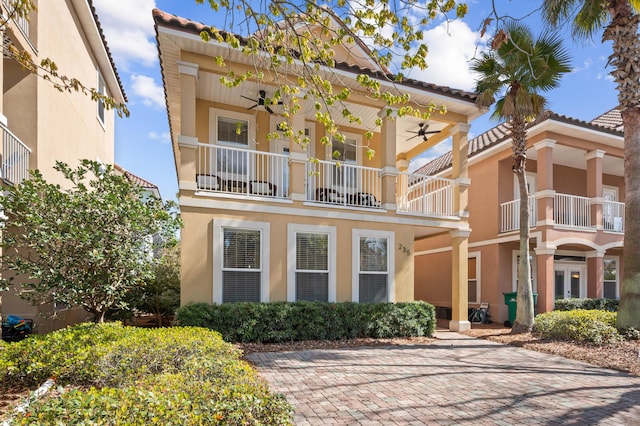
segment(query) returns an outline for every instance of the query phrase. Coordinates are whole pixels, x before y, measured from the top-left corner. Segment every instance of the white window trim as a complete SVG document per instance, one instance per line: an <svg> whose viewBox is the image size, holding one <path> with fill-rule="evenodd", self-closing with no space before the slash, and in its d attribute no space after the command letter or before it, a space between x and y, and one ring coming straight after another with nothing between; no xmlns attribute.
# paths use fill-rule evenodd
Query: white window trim
<svg viewBox="0 0 640 426"><path fill-rule="evenodd" d="M535 195L537 191L537 173L526 172L527 182L531 190L529 195ZM514 200L520 199L519 186L518 178L516 174L513 175L514 189L513 193L514 195Z"/></svg>
<svg viewBox="0 0 640 426"><path fill-rule="evenodd" d="M287 302L296 302L296 276L295 272L296 268L296 234L300 232L303 233L309 233L328 234L329 238L328 254L329 258L328 299L329 302L336 302L336 276L337 254L337 236L336 227L330 226L323 226L296 224L289 223L287 229Z"/></svg>
<svg viewBox="0 0 640 426"><path fill-rule="evenodd" d="M309 143L306 148L306 151L309 158L315 158L315 122L305 121L305 130L309 130ZM282 152L280 149L281 146L289 146L289 138L279 138L271 141L271 152L282 154ZM272 114L270 123L271 127L271 132L277 132L277 124L287 120L286 118L279 116L273 116Z"/></svg>
<svg viewBox="0 0 640 426"><path fill-rule="evenodd" d="M255 115L243 113L233 111L210 108L209 111L209 144L218 145L217 136L217 121L219 117L234 119L241 121L246 121L248 124L248 145L247 149L252 150L256 150L256 124ZM224 146L227 144L222 144L220 145Z"/></svg>
<svg viewBox="0 0 640 426"><path fill-rule="evenodd" d="M603 199L604 197L604 193L605 191L609 191L615 194L614 197L615 199L611 201L618 202L619 198L619 188L615 186L603 185Z"/></svg>
<svg viewBox="0 0 640 426"><path fill-rule="evenodd" d="M356 142L356 165L362 165L362 156L361 152L362 142L362 136L361 134L346 132L340 132L348 139L354 139ZM331 134L327 134L327 136L331 142L326 145L325 152L326 159L329 161L337 161L333 158L332 143L333 138Z"/></svg>
<svg viewBox="0 0 640 426"><path fill-rule="evenodd" d="M481 254L480 250L475 252L468 252L468 259L476 258L476 302L468 302L476 304L474 303L480 304L482 301L481 296L482 292L481 291L482 286L481 285ZM469 281L469 277L468 279L467 281Z"/></svg>
<svg viewBox="0 0 640 426"><path fill-rule="evenodd" d="M360 264L359 241L361 237L382 237L388 239L388 257L387 261L388 275L387 302L395 302L395 233L391 231L385 231L361 229L352 229L352 302L359 302L359 284Z"/></svg>
<svg viewBox="0 0 640 426"><path fill-rule="evenodd" d="M260 297L260 302L269 302L269 295L270 259L269 255L270 249L270 223L229 219L213 219L213 268L212 273L213 281L213 303L221 304L223 300L222 271L223 263L224 243L223 228L231 228L257 230L261 231L261 240L260 244L261 258L261 274Z"/></svg>
<svg viewBox="0 0 640 426"><path fill-rule="evenodd" d="M517 274L518 268L518 257L521 251L517 250L512 250L512 291L515 292L517 291L517 282L518 278ZM537 293L537 259L535 254L532 249L530 252L531 260L531 269L532 289L533 293Z"/></svg>
<svg viewBox="0 0 640 426"><path fill-rule="evenodd" d="M603 257L603 261L606 260L614 260L616 263L616 290L615 299L619 300L620 296L620 283L619 279L620 273L620 260L619 256L614 256L608 255ZM604 282L605 280L603 278L603 298L604 296Z"/></svg>
<svg viewBox="0 0 640 426"><path fill-rule="evenodd" d="M100 123L104 130L106 130L106 106L104 102L99 99L96 103L96 117L99 123ZM96 69L97 81L96 89L99 93L106 96L107 94L107 90L106 83L99 69ZM103 113L104 117L100 118L100 107L101 103L103 106ZM100 87L102 85L103 89L101 93L100 92Z"/></svg>

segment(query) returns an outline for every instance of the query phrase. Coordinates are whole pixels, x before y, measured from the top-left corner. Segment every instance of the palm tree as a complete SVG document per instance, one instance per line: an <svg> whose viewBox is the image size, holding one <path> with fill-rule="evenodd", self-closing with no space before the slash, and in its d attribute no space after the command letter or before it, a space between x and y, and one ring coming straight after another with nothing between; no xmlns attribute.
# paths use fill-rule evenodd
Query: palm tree
<svg viewBox="0 0 640 426"><path fill-rule="evenodd" d="M623 265L623 278L617 322L618 329L640 328L640 160L640 56L640 39L638 35L640 0L545 0L542 7L543 16L546 21L555 26L571 20L574 38L591 38L597 33L603 32L602 41L613 41L613 52L608 61L614 68L611 74L617 84L619 107L623 119L624 137L625 215Z"/></svg>
<svg viewBox="0 0 640 426"><path fill-rule="evenodd" d="M512 141L513 171L517 177L520 195L519 225L520 229L520 257L518 269L517 308L515 321L512 332L519 333L532 330L534 319L533 295L530 269L529 248L529 194L526 176L526 125L544 114L546 99L538 93L557 87L562 74L570 71L568 53L562 48L561 39L552 33L546 32L535 41L528 27L513 21L507 22L494 41L494 50L484 53L472 63L472 70L479 75L476 82L477 104L487 107L495 102L492 118L506 121L510 127L510 134Z"/></svg>

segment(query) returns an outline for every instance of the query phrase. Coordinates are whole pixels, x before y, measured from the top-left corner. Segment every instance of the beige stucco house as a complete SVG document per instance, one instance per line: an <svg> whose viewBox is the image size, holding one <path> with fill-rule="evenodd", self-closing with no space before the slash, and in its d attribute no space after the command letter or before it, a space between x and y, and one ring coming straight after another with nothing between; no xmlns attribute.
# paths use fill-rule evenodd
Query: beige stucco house
<svg viewBox="0 0 640 426"><path fill-rule="evenodd" d="M624 221L623 135L620 113L614 109L589 122L552 113L527 128L527 174L530 193L531 260L534 293L538 294L536 312L545 312L553 309L555 299L573 297L618 298L621 280ZM469 190L469 223L472 230L468 246L468 290L470 307L488 301L492 320L502 322L508 319L503 293L516 292L519 239L519 198L517 182L511 168L511 141L504 123L471 140L469 144L469 177L473 183ZM446 234L434 237L418 238L415 243L415 297L442 307L442 315L449 306L451 273L446 267L452 256L452 241ZM451 153L447 153L416 172L445 177L452 176Z"/></svg>
<svg viewBox="0 0 640 426"><path fill-rule="evenodd" d="M28 177L28 171L38 168L48 181L63 183L63 177L52 168L57 159L75 166L79 159L91 159L110 164L114 163L114 111L105 109L102 103L91 100L89 96L74 92L60 92L48 81L22 69L18 63L4 55L0 63L0 126L3 136L0 152L1 176L4 185L14 185ZM48 1L36 0L37 9L26 18L7 19L5 27L1 28L4 50L9 43L29 53L37 64L44 58L50 58L57 64L60 74L78 79L87 86L95 88L112 97L119 103L125 102L126 98L114 64L103 36L95 10L89 0ZM33 307L10 292L4 292L2 296L2 315L12 314L34 319L38 323L44 320L38 313L53 310L51 306ZM60 308L58 321L38 325L41 331L83 318L87 314L81 310ZM10 2L3 0L0 4L4 16L11 16Z"/></svg>
<svg viewBox="0 0 640 426"><path fill-rule="evenodd" d="M467 328L467 243L469 235L467 204L467 135L470 121L483 112L475 105L475 94L410 79L392 84L370 58L366 46L357 42L349 50L336 50L337 65L331 70L321 67L321 72L332 72L336 92L347 86L353 93L347 106L362 118L362 124L339 123L348 143L333 141L323 146L324 127L316 121L313 105L301 99L304 108L287 120L294 130L306 133L311 141L306 148L287 138L267 138L283 122L282 107L265 102L279 86L270 81L248 81L232 89L218 82L229 70L255 66L252 58L222 42L203 42L199 34L209 27L159 10L153 10L179 187L179 203L184 224L181 234L181 302L222 303L236 301L414 301L414 240L444 234L453 242L453 259L448 263L447 302L453 306L452 329ZM431 103L446 106L446 114L434 114L427 120L411 117L388 116L385 103L369 98L356 81L357 75L367 75L399 93L409 93L414 107ZM453 172L446 178L408 173L409 160L450 137L454 149ZM376 154L369 160L361 147L367 129L375 132L370 143ZM340 167L336 167L333 151L339 152ZM226 59L223 67L215 59L218 55ZM377 119L382 118L382 127L374 126Z"/></svg>

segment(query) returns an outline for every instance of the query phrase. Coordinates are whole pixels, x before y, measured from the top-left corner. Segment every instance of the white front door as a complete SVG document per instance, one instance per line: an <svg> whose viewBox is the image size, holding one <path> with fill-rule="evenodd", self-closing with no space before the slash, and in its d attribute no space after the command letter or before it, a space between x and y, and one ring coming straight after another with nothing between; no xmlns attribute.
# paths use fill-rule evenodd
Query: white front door
<svg viewBox="0 0 640 426"><path fill-rule="evenodd" d="M587 271L586 265L582 263L564 263L556 262L554 266L554 291L555 299L576 298L585 297L586 269Z"/></svg>
<svg viewBox="0 0 640 426"><path fill-rule="evenodd" d="M277 196L285 198L289 196L289 169L288 165L284 165L282 172L282 184L277 189ZM284 154L288 156L290 154L290 150L289 141L284 139L278 139L273 141L272 148L272 152L280 154Z"/></svg>

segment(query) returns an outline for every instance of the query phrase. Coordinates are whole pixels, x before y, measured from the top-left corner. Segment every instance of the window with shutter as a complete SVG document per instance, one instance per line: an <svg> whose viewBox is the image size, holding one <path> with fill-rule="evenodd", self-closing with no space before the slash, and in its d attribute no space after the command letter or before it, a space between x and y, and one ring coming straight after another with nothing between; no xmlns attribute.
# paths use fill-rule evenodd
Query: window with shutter
<svg viewBox="0 0 640 426"><path fill-rule="evenodd" d="M317 301L329 301L329 234L323 233L296 232L295 284L296 288L296 300Z"/></svg>
<svg viewBox="0 0 640 426"><path fill-rule="evenodd" d="M223 235L222 290L222 302L257 302L261 300L260 294L261 284L261 231L252 229L223 228Z"/></svg>
<svg viewBox="0 0 640 426"><path fill-rule="evenodd" d="M388 301L388 239L383 237L360 237L359 242L359 302L384 302Z"/></svg>

